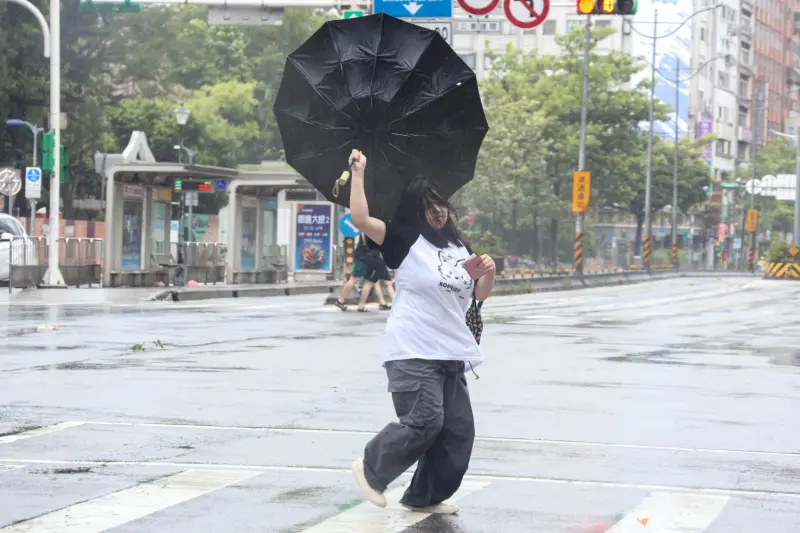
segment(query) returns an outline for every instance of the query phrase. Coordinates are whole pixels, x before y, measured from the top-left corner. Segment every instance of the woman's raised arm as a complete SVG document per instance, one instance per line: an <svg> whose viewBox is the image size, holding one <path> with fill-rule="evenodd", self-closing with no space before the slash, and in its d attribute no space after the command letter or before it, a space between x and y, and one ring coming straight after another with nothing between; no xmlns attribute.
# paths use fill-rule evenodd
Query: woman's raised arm
<svg viewBox="0 0 800 533"><path fill-rule="evenodd" d="M364 186L364 179L365 169L367 162L366 156L358 150L353 150L350 155L349 162L351 169L351 179L350 210L353 223L359 230L377 244L382 245L384 241L386 233L386 226L384 222L369 215L369 208Z"/></svg>

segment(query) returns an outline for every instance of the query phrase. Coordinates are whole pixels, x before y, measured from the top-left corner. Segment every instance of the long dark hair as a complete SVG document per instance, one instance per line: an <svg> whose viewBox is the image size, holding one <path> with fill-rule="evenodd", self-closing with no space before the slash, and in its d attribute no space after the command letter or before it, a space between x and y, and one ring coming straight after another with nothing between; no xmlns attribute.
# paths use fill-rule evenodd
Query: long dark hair
<svg viewBox="0 0 800 533"><path fill-rule="evenodd" d="M445 248L450 245L462 246L464 242L454 221L457 220L454 206L442 194L439 188L433 183L420 177L411 182L406 189L395 213L393 221L407 226L418 232L433 245L439 248ZM448 219L444 226L440 229L435 228L428 222L427 213L434 206L446 208L448 212Z"/></svg>

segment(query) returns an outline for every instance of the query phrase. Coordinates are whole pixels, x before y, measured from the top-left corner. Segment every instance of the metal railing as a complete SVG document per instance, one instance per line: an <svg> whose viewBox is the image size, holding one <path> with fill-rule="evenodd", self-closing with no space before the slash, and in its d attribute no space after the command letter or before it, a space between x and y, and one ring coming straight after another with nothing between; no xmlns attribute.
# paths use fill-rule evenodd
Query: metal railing
<svg viewBox="0 0 800 533"><path fill-rule="evenodd" d="M99 284L101 280L103 256L103 239L66 237L58 239L59 266L66 286L77 286ZM46 237L15 237L8 243L7 248L0 246L0 251L8 253L8 289L37 287L41 285L48 266L49 252Z"/></svg>

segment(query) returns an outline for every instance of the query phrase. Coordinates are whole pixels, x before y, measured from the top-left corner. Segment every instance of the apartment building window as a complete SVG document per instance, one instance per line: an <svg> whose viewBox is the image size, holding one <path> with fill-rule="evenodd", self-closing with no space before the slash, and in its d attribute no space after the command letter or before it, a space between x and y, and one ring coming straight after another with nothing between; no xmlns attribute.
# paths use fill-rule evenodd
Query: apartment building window
<svg viewBox="0 0 800 533"><path fill-rule="evenodd" d="M718 71L718 86L725 89L729 88L730 84L730 78L728 73L720 71L719 73Z"/></svg>
<svg viewBox="0 0 800 533"><path fill-rule="evenodd" d="M750 116L749 110L747 106L739 106L739 125L744 128L749 128Z"/></svg>
<svg viewBox="0 0 800 533"><path fill-rule="evenodd" d="M600 27L608 27L611 25L611 21L609 20L599 20L595 22L595 26Z"/></svg>
<svg viewBox="0 0 800 533"><path fill-rule="evenodd" d="M721 40L721 48L724 50L729 50L730 46L730 42L729 39L725 38L724 38L722 39Z"/></svg>
<svg viewBox="0 0 800 533"><path fill-rule="evenodd" d="M746 75L740 74L740 77L738 91L738 97L747 99L750 98L750 77Z"/></svg>
<svg viewBox="0 0 800 533"><path fill-rule="evenodd" d="M543 30L543 35L555 35L557 27L556 24L557 24L555 20L546 20L542 26Z"/></svg>
<svg viewBox="0 0 800 533"><path fill-rule="evenodd" d="M476 67L476 56L475 52L470 54L459 54L461 58L466 64L468 67L474 71Z"/></svg>
<svg viewBox="0 0 800 533"><path fill-rule="evenodd" d="M706 38L706 28L702 27L700 29L700 40L704 42L705 42Z"/></svg>
<svg viewBox="0 0 800 533"><path fill-rule="evenodd" d="M567 29L568 31L572 29L573 27L577 25L581 25L581 26L585 24L585 22L581 20L568 20L567 23Z"/></svg>
<svg viewBox="0 0 800 533"><path fill-rule="evenodd" d="M718 139L716 142L716 154L722 156L732 156L731 149L731 141L723 139Z"/></svg>

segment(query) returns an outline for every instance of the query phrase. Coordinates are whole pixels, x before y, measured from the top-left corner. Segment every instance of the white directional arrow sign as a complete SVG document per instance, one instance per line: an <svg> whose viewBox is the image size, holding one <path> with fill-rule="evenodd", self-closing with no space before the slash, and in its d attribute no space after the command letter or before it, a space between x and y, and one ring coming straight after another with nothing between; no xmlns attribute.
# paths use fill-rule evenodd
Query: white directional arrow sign
<svg viewBox="0 0 800 533"><path fill-rule="evenodd" d="M416 2L412 2L404 4L405 9L413 16L414 15L423 7L423 5Z"/></svg>

